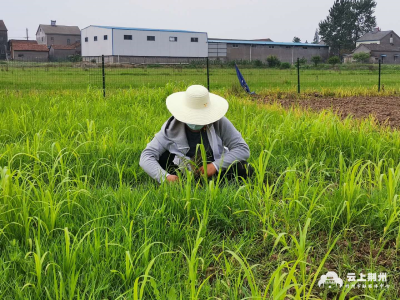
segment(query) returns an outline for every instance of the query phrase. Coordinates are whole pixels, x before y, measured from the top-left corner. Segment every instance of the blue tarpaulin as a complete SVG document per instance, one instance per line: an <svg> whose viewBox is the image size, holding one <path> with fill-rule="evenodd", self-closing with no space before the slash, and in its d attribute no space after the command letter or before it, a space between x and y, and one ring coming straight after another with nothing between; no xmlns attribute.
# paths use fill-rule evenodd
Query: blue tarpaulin
<svg viewBox="0 0 400 300"><path fill-rule="evenodd" d="M237 75L237 76L242 87L247 93L252 94L256 94L253 92L251 92L245 80L236 64L235 63L235 67Z"/></svg>

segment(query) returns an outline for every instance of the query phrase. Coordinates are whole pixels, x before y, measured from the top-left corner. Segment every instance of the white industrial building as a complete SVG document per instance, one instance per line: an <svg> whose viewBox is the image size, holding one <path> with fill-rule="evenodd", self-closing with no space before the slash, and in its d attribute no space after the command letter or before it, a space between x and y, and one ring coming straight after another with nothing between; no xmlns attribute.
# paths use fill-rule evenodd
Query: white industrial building
<svg viewBox="0 0 400 300"><path fill-rule="evenodd" d="M100 26L91 25L81 30L82 56L85 61L96 59L98 61L103 54L106 62L117 63L164 63L183 62L188 61L192 58L204 58L208 56L208 40L207 33L203 32L198 32L178 30L168 30L152 29Z"/></svg>

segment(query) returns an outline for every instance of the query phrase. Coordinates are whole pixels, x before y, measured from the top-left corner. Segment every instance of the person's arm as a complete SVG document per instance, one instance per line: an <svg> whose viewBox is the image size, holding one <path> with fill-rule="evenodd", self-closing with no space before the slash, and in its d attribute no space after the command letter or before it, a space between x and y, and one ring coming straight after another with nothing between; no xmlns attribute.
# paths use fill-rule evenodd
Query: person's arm
<svg viewBox="0 0 400 300"><path fill-rule="evenodd" d="M213 162L217 169L217 171L222 168L223 170L228 168L230 165L236 161L244 161L248 159L250 155L250 151L248 146L242 137L240 133L229 120L225 116L216 124L217 130L224 146L226 146L229 150L229 152L223 154L221 158L217 159Z"/></svg>
<svg viewBox="0 0 400 300"><path fill-rule="evenodd" d="M166 179L169 174L162 168L158 162L160 157L166 150L158 141L155 137L147 145L145 149L143 150L141 155L139 164L148 175L160 183Z"/></svg>

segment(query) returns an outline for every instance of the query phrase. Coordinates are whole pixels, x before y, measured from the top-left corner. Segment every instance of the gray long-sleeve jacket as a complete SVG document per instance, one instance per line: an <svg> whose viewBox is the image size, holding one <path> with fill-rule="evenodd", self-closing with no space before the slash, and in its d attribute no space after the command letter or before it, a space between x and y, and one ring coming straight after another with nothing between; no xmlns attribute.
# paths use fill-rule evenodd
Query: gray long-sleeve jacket
<svg viewBox="0 0 400 300"><path fill-rule="evenodd" d="M143 151L140 158L140 165L148 175L160 182L161 182L169 175L158 163L160 156L166 151L176 155L174 163L181 166L186 161L190 159L186 155L189 149L185 131L185 124L172 117L163 124L161 129ZM217 169L227 169L234 161L243 161L248 159L250 155L250 151L248 146L241 135L227 118L224 117L212 124L207 125L207 134L213 153L215 161L213 162Z"/></svg>

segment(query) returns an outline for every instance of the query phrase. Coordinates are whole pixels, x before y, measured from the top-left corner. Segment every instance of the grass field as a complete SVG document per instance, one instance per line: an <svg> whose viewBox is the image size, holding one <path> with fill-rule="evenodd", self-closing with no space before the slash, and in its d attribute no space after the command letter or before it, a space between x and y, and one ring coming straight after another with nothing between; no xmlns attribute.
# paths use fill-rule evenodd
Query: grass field
<svg viewBox="0 0 400 300"><path fill-rule="evenodd" d="M95 64L66 63L62 64L56 63L11 63L0 65L0 89L24 90L33 88L38 90L85 89L89 86L96 88L102 88L102 70ZM117 67L107 64L105 72L107 90L134 88L145 86L154 87L163 87L167 83L171 82L175 84L198 84L207 85L207 72L205 67L193 68L176 66L155 68L149 67ZM333 69L316 69L309 66L302 66L301 75L301 90L306 92L327 90L336 91L340 89L362 91L378 91L378 65L361 66L348 66L344 65ZM241 70L251 89L259 93L266 90L274 90L286 92L297 92L297 70L293 68L288 70L284 70L269 68L251 68L244 66ZM222 67L210 65L210 90L228 88L239 84L234 67ZM400 92L400 70L399 66L383 65L381 82L385 90Z"/></svg>
<svg viewBox="0 0 400 300"><path fill-rule="evenodd" d="M250 161L256 169L256 176L248 181L240 180L231 184L215 181L194 181L190 176L179 184L155 184L138 166L140 153L169 116L164 101L168 95L186 87L167 84L164 88L127 90L116 92L104 100L100 91L32 91L25 93L0 90L0 299L297 299L346 299L368 295L368 299L400 299L399 262L400 232L399 228L400 132L378 127L373 120L341 120L331 112L309 113L294 109L286 111L275 105L262 105L221 92L228 100L230 107L227 116L241 133L251 148ZM328 271L335 271L346 283L347 273L387 273L386 287L318 288L318 280Z"/></svg>

